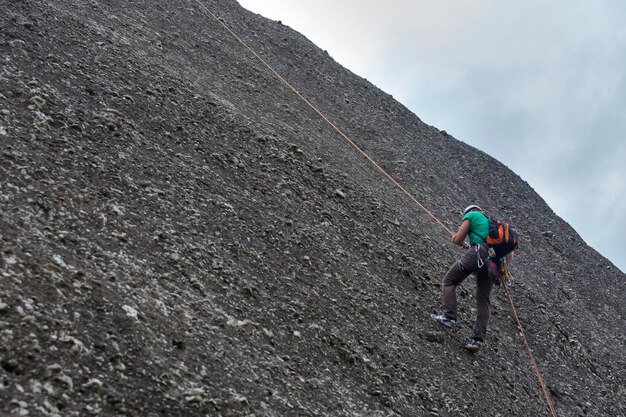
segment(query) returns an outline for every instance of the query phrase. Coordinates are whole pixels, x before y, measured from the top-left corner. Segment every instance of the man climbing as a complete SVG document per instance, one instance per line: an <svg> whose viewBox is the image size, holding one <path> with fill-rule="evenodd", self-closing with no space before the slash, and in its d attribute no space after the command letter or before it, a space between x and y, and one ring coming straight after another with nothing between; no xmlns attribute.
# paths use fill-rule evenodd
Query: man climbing
<svg viewBox="0 0 626 417"><path fill-rule="evenodd" d="M463 347L474 354L480 350L485 340L490 314L490 296L494 283L494 278L488 273L489 257L489 249L486 243L486 239L489 233L489 218L482 213L482 209L476 205L471 205L464 209L461 226L452 238L452 242L467 249L460 259L453 264L443 278L443 310L441 314L431 314L432 319L447 327L453 327L457 321L457 302L456 289L469 274L476 273L476 305L477 313L472 340ZM464 242L468 234L470 242L469 246ZM508 262L512 254L507 258Z"/></svg>

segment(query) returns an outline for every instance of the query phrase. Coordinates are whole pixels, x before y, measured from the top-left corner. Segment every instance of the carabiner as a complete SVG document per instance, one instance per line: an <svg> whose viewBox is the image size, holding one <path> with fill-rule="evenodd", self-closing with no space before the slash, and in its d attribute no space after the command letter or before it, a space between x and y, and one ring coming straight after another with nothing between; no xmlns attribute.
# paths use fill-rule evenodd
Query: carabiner
<svg viewBox="0 0 626 417"><path fill-rule="evenodd" d="M478 244L476 244L475 249L477 256L477 264L479 269L483 267L484 265L484 259L483 261L480 255L480 245Z"/></svg>

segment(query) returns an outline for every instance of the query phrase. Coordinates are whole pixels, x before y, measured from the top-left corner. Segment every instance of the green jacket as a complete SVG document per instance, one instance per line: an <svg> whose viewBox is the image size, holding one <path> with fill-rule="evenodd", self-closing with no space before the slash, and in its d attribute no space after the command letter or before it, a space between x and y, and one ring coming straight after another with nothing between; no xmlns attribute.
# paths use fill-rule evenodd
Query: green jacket
<svg viewBox="0 0 626 417"><path fill-rule="evenodd" d="M485 243L489 232L489 221L486 215L477 211L473 211L468 213L463 217L463 221L468 220L470 221L470 229L468 234L470 239L470 244L473 245L478 244Z"/></svg>

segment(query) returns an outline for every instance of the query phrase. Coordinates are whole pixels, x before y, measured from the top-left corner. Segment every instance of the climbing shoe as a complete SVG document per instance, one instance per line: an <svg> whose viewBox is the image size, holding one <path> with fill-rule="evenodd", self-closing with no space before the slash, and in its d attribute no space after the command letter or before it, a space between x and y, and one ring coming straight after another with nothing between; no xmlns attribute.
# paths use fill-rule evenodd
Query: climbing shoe
<svg viewBox="0 0 626 417"><path fill-rule="evenodd" d="M468 351L472 353L476 353L479 352L483 344L483 342L479 340L475 339L473 339L473 340L465 345L464 348Z"/></svg>
<svg viewBox="0 0 626 417"><path fill-rule="evenodd" d="M456 325L456 320L447 317L443 314L437 314L433 313L432 315L431 313L431 318L435 321L447 327L452 327Z"/></svg>

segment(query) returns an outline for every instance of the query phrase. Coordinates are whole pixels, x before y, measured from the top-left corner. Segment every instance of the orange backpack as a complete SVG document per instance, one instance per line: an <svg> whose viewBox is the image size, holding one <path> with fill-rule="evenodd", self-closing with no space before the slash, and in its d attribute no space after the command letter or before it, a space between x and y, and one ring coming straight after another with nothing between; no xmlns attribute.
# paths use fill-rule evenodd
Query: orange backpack
<svg viewBox="0 0 626 417"><path fill-rule="evenodd" d="M487 244L495 253L494 258L499 259L507 255L517 247L518 243L518 234L516 230L507 223L492 218L488 216L489 222L489 233L486 239Z"/></svg>

